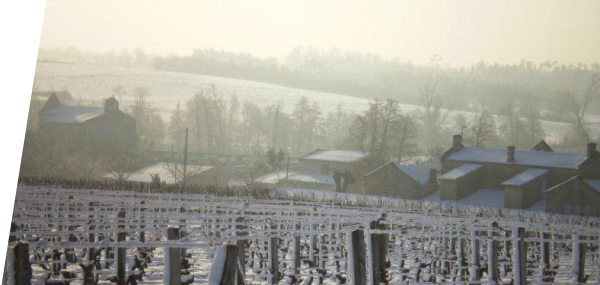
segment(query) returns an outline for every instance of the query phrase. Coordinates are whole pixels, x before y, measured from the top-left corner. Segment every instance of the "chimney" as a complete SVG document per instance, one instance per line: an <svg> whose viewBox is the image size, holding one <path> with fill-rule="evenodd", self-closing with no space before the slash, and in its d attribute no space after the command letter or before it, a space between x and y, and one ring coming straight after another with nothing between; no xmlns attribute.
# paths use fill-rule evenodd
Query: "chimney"
<svg viewBox="0 0 600 285"><path fill-rule="evenodd" d="M429 171L429 176L428 183L435 184L437 184L437 169L433 168L430 168Z"/></svg>
<svg viewBox="0 0 600 285"><path fill-rule="evenodd" d="M597 144L592 142L587 144L587 157L591 157L594 153L596 153Z"/></svg>
<svg viewBox="0 0 600 285"><path fill-rule="evenodd" d="M454 135L453 138L453 143L452 147L454 151L459 150L463 148L464 146L462 144L462 135Z"/></svg>
<svg viewBox="0 0 600 285"><path fill-rule="evenodd" d="M514 163L516 161L515 158L515 146L508 146L507 149L507 160L506 158L507 163Z"/></svg>
<svg viewBox="0 0 600 285"><path fill-rule="evenodd" d="M119 102L113 97L109 97L109 98L105 100L104 108L106 113L119 109Z"/></svg>

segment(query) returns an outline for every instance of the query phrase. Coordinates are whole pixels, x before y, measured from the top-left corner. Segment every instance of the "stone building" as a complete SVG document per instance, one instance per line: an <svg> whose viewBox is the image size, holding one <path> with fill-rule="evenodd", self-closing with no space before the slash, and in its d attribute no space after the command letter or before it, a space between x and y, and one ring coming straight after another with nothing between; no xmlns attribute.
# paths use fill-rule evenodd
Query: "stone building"
<svg viewBox="0 0 600 285"><path fill-rule="evenodd" d="M75 106L56 93L52 93L38 113L38 132L44 136L63 139L69 141L77 141L83 144L90 142L99 147L106 147L112 149L133 149L136 145L136 123L134 118L119 109L119 102L113 97L106 99L104 103L104 108L92 107Z"/></svg>
<svg viewBox="0 0 600 285"><path fill-rule="evenodd" d="M370 155L361 151L337 150L328 150L318 149L298 159L299 167L302 171L315 171L330 174L328 173L338 172L342 173L350 170L356 167Z"/></svg>
<svg viewBox="0 0 600 285"><path fill-rule="evenodd" d="M578 174L571 178L559 184L544 191L544 195L546 199L546 211L556 213L583 215L594 216L600 216L600 154L597 150L597 143L589 143L587 150L587 159L579 165Z"/></svg>
<svg viewBox="0 0 600 285"><path fill-rule="evenodd" d="M382 166L365 175L363 182L363 190L364 194L392 197L404 199L420 199L436 191L437 189L437 170L428 166L419 165L399 166L392 162L390 162Z"/></svg>
<svg viewBox="0 0 600 285"><path fill-rule="evenodd" d="M600 159L595 155L589 155L595 151L595 144L591 144L587 147L593 149L586 154L556 153L544 142L530 150L516 150L514 146L509 146L506 150L474 147L465 147L462 143L462 136L454 135L452 147L441 156L442 172L440 179L440 201L458 201L483 190L488 192L495 191L502 195L493 195L489 197L504 197L503 206L509 208L526 209L539 202L544 198L545 191L563 183L578 175L585 174L589 177L598 172Z"/></svg>

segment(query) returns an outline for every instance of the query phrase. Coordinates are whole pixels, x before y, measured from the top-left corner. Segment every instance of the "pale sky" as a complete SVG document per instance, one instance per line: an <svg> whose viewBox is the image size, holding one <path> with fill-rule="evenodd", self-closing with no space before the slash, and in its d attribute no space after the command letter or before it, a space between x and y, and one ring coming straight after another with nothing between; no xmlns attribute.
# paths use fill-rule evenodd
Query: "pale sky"
<svg viewBox="0 0 600 285"><path fill-rule="evenodd" d="M480 60L503 63L517 63L522 59L538 62L549 60L564 63L582 63L600 62L600 1L518 0L487 1L483 0L424 1L392 0L387 1L331 0L297 0L293 1L271 0L210 1L195 0L47 0L41 38L41 47L60 47L73 46L81 49L99 51L141 48L151 53L166 54L190 54L195 48L207 48L235 52L246 52L262 57L273 56L283 58L296 46L313 47L324 51L334 48L375 53L389 58L393 57L418 64L427 64L434 53L440 55L451 66L470 65Z"/></svg>

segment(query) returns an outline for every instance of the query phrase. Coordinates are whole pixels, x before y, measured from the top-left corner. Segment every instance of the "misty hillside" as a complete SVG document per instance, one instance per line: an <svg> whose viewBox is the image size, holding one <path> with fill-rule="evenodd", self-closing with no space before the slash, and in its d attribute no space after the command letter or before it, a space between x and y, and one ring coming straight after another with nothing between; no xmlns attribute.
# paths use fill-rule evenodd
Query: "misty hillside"
<svg viewBox="0 0 600 285"><path fill-rule="evenodd" d="M318 102L324 114L334 111L341 102L345 111L360 112L368 108L369 100L351 96L292 88L271 84L246 80L194 74L176 72L71 63L64 63L39 61L36 67L34 91L67 90L83 105L91 105L100 106L103 98L115 95L113 89L118 86L122 86L123 92L116 95L125 107L131 105L134 99L133 90L137 87L147 87L150 91L149 102L156 106L163 117L168 118L169 112L179 103L184 104L193 95L200 91L209 89L213 84L219 93L227 98L236 94L241 101L251 101L261 107L281 103L284 112L290 113L294 106L302 97L306 97L310 102ZM549 142L557 142L561 136L568 132L570 124L566 122L554 122L543 120L542 124ZM600 116L588 116L590 134L592 138L600 136ZM400 104L400 108L405 112L420 109L418 105ZM475 116L476 112L462 111L454 111L449 113L450 118L458 113L471 117Z"/></svg>

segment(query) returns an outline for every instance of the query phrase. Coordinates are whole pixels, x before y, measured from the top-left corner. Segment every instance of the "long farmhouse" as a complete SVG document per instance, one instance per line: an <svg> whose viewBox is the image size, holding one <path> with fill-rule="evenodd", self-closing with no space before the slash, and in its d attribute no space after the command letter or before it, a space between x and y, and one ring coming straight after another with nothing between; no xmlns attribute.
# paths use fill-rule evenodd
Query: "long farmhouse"
<svg viewBox="0 0 600 285"><path fill-rule="evenodd" d="M529 209L538 203L544 203L543 208L550 212L586 215L600 215L600 155L596 148L596 143L588 143L586 154L556 153L544 141L530 150L516 150L514 146L508 146L506 150L476 147L465 147L462 143L462 136L454 135L452 147L441 156L442 174L439 178L440 186L439 200L444 201L474 200L484 203L488 200L494 200L499 206L518 209Z"/></svg>

